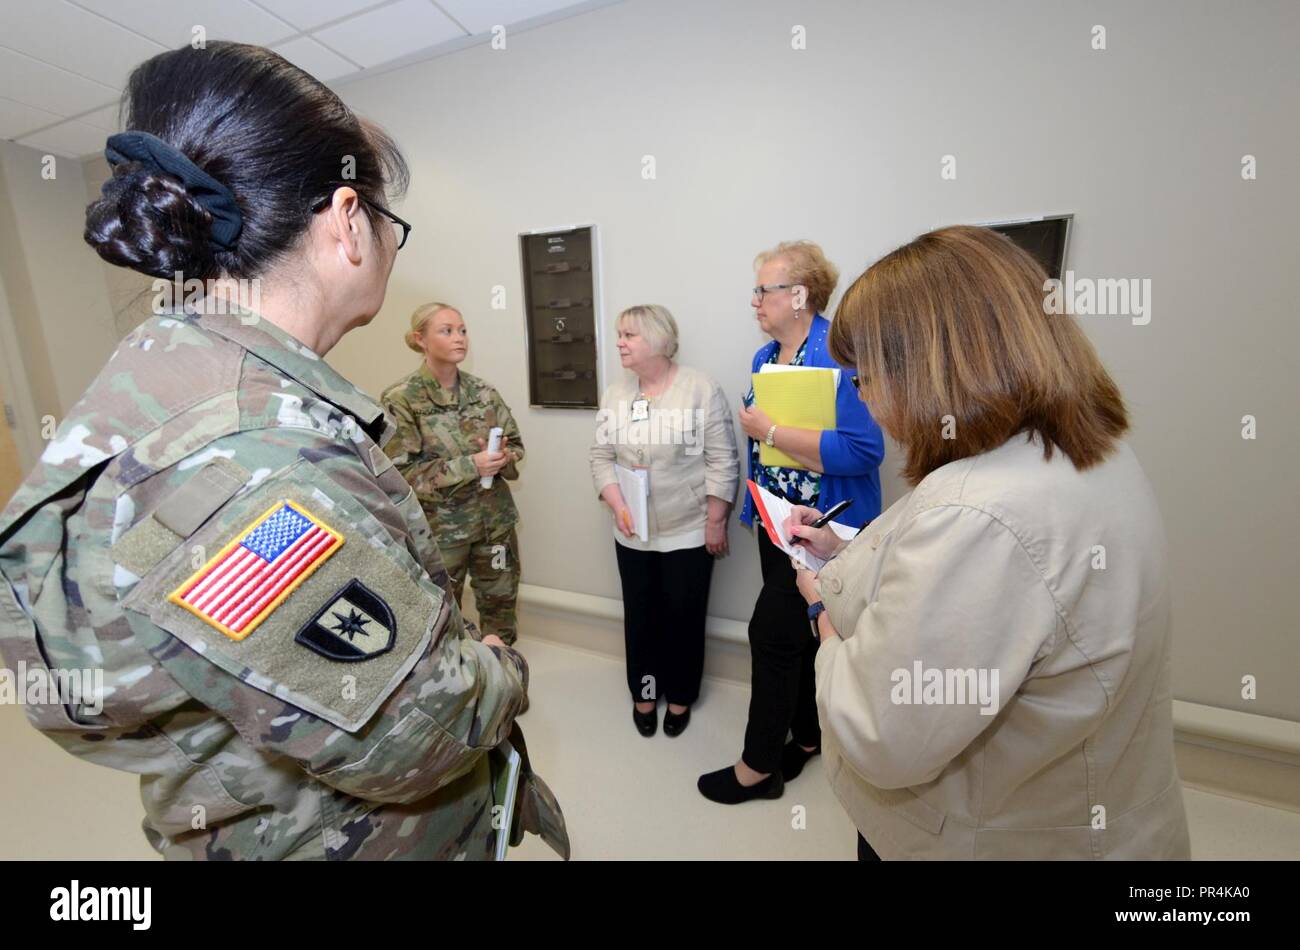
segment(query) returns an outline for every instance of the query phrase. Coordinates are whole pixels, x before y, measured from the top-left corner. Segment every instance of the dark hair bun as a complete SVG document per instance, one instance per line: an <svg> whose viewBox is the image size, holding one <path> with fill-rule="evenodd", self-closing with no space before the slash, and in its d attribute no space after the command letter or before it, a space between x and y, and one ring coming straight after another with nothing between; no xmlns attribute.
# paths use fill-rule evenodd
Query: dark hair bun
<svg viewBox="0 0 1300 950"><path fill-rule="evenodd" d="M206 279L219 276L220 268L215 259L217 248L211 243L212 215L188 194L180 179L151 171L136 161L115 166L113 176L103 187L102 196L87 208L84 239L105 261L156 277L170 279L179 271L186 278Z"/></svg>
<svg viewBox="0 0 1300 950"><path fill-rule="evenodd" d="M123 156L99 198L87 208L85 239L105 260L155 277L209 280L226 275L238 279L255 279L298 246L314 220L310 208L342 186L352 187L373 204L384 205L389 192L401 193L409 178L408 168L393 140L379 128L352 113L336 93L275 52L258 46L215 40L198 49L188 45L156 55L137 66L127 82L124 129L155 137L233 195L239 211L239 228L234 241L213 241L213 225L222 233L221 211L197 184L193 193L162 165L109 145L107 149ZM389 226L367 204L364 211L378 230Z"/></svg>

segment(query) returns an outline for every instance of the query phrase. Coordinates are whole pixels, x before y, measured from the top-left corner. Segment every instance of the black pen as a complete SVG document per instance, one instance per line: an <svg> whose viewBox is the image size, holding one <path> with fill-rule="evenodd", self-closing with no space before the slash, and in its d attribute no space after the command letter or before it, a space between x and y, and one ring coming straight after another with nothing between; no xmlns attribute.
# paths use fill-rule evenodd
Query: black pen
<svg viewBox="0 0 1300 950"><path fill-rule="evenodd" d="M853 499L846 499L833 506L825 514L810 525L810 527L817 528L825 527L834 517L852 505Z"/></svg>
<svg viewBox="0 0 1300 950"><path fill-rule="evenodd" d="M823 515L808 526L812 528L823 528L839 514L852 505L853 499L846 499L833 506ZM791 545L803 539L796 537L791 539Z"/></svg>

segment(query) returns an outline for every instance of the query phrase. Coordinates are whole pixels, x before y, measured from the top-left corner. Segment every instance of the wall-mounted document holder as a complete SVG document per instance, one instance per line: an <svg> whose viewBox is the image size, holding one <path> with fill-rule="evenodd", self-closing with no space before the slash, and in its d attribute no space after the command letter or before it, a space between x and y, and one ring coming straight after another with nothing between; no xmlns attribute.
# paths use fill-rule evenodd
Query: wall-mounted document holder
<svg viewBox="0 0 1300 950"><path fill-rule="evenodd" d="M1058 214L1029 218L988 222L981 225L1003 234L1033 256L1045 270L1049 278L1063 279L1065 264L1073 218L1073 214Z"/></svg>
<svg viewBox="0 0 1300 950"><path fill-rule="evenodd" d="M521 233L520 242L529 369L530 406L598 409L600 395L598 365L600 334L597 279L598 265L595 226Z"/></svg>

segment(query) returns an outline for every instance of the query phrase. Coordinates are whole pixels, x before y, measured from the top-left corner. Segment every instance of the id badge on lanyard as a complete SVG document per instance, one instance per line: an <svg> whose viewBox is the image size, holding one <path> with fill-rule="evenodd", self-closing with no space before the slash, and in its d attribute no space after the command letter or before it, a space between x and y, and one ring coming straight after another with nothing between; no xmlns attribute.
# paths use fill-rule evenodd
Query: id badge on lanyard
<svg viewBox="0 0 1300 950"><path fill-rule="evenodd" d="M633 423L650 421L650 399L643 397L636 399L631 403L629 421ZM637 458L637 463L630 466L631 468L645 472L646 493L648 497L650 490L649 479L650 467L646 461L644 448L638 447L635 451Z"/></svg>

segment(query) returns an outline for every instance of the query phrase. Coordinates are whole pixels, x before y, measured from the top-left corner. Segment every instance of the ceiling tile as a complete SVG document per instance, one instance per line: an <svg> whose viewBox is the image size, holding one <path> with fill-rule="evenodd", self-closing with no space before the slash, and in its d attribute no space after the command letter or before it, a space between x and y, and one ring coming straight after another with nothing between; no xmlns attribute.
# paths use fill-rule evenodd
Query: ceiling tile
<svg viewBox="0 0 1300 950"><path fill-rule="evenodd" d="M32 131L59 122L61 116L4 98L0 98L0 138L13 139Z"/></svg>
<svg viewBox="0 0 1300 950"><path fill-rule="evenodd" d="M399 2L363 14L313 34L332 48L367 67L372 67L414 52L433 47L465 35L448 17L426 0L399 0Z"/></svg>
<svg viewBox="0 0 1300 950"><path fill-rule="evenodd" d="M67 157L80 157L104 151L106 137L104 131L78 121L67 121L31 136L18 139L18 143L43 151Z"/></svg>
<svg viewBox="0 0 1300 950"><path fill-rule="evenodd" d="M190 43L195 25L203 25L208 40L224 39L264 45L287 39L298 31L264 10L245 0L73 0L77 5L98 13L171 49Z"/></svg>
<svg viewBox="0 0 1300 950"><path fill-rule="evenodd" d="M297 66L323 82L358 71L355 66L309 37L301 37L271 48Z"/></svg>
<svg viewBox="0 0 1300 950"><path fill-rule="evenodd" d="M308 30L376 5L386 0L256 0L260 6L264 7L301 30Z"/></svg>
<svg viewBox="0 0 1300 950"><path fill-rule="evenodd" d="M435 0L436 4L453 17L474 35L488 32L496 25L507 25L551 13L577 4L580 0Z"/></svg>
<svg viewBox="0 0 1300 950"><path fill-rule="evenodd" d="M74 115L99 107L119 93L117 89L72 74L40 61L0 46L0 86L5 96L16 101L64 116Z"/></svg>
<svg viewBox="0 0 1300 950"><path fill-rule="evenodd" d="M113 133L121 130L121 125L119 121L119 103L115 103L93 112L77 117L77 121L93 126L107 133Z"/></svg>
<svg viewBox="0 0 1300 950"><path fill-rule="evenodd" d="M60 0L5 0L0 9L0 44L119 90L123 88L130 71L140 62L161 51L163 47L106 21L99 16Z"/></svg>

